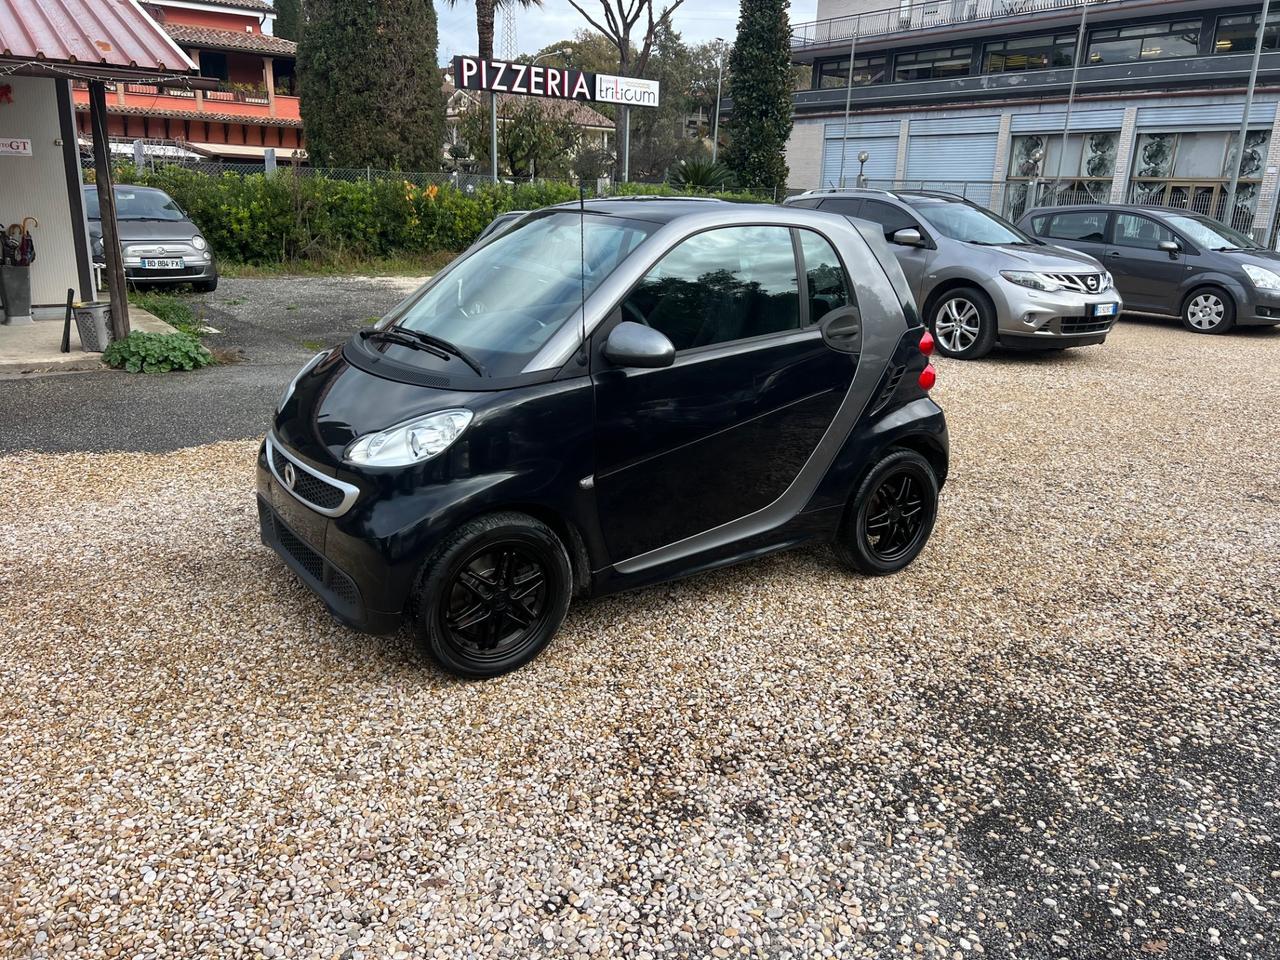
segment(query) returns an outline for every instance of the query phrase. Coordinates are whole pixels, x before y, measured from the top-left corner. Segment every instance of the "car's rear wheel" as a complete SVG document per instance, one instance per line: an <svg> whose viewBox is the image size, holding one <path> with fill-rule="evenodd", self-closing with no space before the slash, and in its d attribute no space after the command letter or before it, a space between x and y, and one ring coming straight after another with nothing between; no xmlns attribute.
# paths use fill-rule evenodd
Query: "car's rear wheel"
<svg viewBox="0 0 1280 960"><path fill-rule="evenodd" d="M857 571L872 576L886 575L902 570L916 558L927 543L936 519L939 488L936 474L931 464L920 454L911 450L895 450L877 463L862 482L851 501L834 546L839 559Z"/></svg>
<svg viewBox="0 0 1280 960"><path fill-rule="evenodd" d="M1184 304L1182 314L1182 322L1187 329L1197 333L1213 334L1224 333L1232 329L1235 324L1235 304L1230 295L1218 288L1202 288L1192 292Z"/></svg>
<svg viewBox="0 0 1280 960"><path fill-rule="evenodd" d="M569 559L563 544L550 528L532 517L516 513L498 513L472 521L450 536L425 563L413 596L411 610L420 649L437 660L449 672L468 678L488 678L513 670L532 660L550 642L566 615L573 586Z"/></svg>
<svg viewBox="0 0 1280 960"><path fill-rule="evenodd" d="M988 354L995 344L997 319L994 307L987 296L976 288L964 287L943 293L934 303L930 313L930 322L939 352L944 356L967 360L980 358Z"/></svg>

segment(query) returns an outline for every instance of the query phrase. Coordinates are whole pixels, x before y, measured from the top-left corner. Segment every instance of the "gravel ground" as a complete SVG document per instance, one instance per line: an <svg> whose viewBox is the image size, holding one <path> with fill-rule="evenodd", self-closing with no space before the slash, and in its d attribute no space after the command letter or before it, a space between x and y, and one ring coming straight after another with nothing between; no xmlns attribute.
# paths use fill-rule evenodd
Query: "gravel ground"
<svg viewBox="0 0 1280 960"><path fill-rule="evenodd" d="M170 451L194 444L261 436L284 386L308 358L364 326L369 317L382 315L423 282L423 278L283 277L245 279L223 278L216 293L194 297L202 316L217 332L206 336L207 346L237 357L238 361L179 376L151 377L112 372L0 381L0 409L4 410L4 429L0 433L0 450L39 450L50 452L125 450Z"/></svg>
<svg viewBox="0 0 1280 960"><path fill-rule="evenodd" d="M1280 736L1280 487L1277 478L1280 331L1197 338L1169 324L1125 322L1104 348L965 364L942 361L938 395L952 423L954 469L931 546L907 573L878 581L847 576L824 549L784 555L634 594L576 605L554 646L529 668L491 683L460 683L415 660L406 638L368 639L336 625L257 540L251 489L253 444L233 441L165 454L11 454L0 459L0 527L0 742L0 956L437 958L1018 956L1022 958L1275 957L1280 888L1277 758Z"/></svg>

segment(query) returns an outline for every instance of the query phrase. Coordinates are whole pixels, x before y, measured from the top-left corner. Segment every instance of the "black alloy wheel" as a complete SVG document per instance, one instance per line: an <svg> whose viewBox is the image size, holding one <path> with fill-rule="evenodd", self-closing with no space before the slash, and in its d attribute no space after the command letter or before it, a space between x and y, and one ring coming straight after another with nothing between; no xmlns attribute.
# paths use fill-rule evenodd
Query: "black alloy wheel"
<svg viewBox="0 0 1280 960"><path fill-rule="evenodd" d="M519 514L495 514L466 524L439 548L425 567L414 596L413 611L421 646L453 674L473 678L494 677L527 663L546 646L564 618L572 590L572 577L566 552L555 534L538 520Z"/></svg>
<svg viewBox="0 0 1280 960"><path fill-rule="evenodd" d="M899 571L911 563L923 549L931 533L937 514L938 485L935 472L927 460L916 451L897 450L889 453L875 466L863 481L854 497L835 545L839 557L856 570L869 575L883 575Z"/></svg>

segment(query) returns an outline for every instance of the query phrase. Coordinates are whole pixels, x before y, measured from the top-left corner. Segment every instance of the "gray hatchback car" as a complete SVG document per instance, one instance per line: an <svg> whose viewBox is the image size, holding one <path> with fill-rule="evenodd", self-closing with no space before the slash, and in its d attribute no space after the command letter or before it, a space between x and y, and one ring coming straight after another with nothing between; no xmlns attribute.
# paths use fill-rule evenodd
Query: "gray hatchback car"
<svg viewBox="0 0 1280 960"><path fill-rule="evenodd" d="M930 191L887 191L860 189L809 193L787 199L786 204L815 208L878 224L895 253L942 354L963 359L978 359L997 345L1025 349L1058 349L1103 343L1123 307L1109 274L1094 257L1038 241L985 209L958 196Z"/></svg>
<svg viewBox="0 0 1280 960"><path fill-rule="evenodd" d="M1179 209L1103 205L1099 206L1040 208L1027 213L1020 222L1022 228L1052 243L1064 245L1102 260L1112 273L1129 311L1179 317L1187 329L1199 333L1224 333L1236 325L1280 325L1280 254L1258 245L1248 237L1205 216Z"/></svg>

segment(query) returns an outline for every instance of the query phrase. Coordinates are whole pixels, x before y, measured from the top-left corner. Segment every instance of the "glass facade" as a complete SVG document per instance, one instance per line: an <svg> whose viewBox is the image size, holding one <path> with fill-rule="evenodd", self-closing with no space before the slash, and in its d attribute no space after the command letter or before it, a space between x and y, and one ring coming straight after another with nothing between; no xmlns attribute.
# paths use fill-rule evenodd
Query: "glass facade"
<svg viewBox="0 0 1280 960"><path fill-rule="evenodd" d="M849 57L837 60L819 62L816 66L815 76L816 88L846 88L849 83ZM882 55L865 57L854 57L853 86L863 86L881 83L885 80L886 57Z"/></svg>
<svg viewBox="0 0 1280 960"><path fill-rule="evenodd" d="M1091 32L1086 63L1096 65L1139 62L1151 60L1191 57L1198 55L1201 29L1201 20L1181 20L1175 21L1095 30Z"/></svg>
<svg viewBox="0 0 1280 960"><path fill-rule="evenodd" d="M986 44L984 50L983 73L1003 73L1066 67L1073 65L1076 42L1076 34L1061 34L1054 36L1021 37Z"/></svg>
<svg viewBox="0 0 1280 960"><path fill-rule="evenodd" d="M920 51L914 51L897 54L894 59L894 80L900 82L950 78L967 76L971 73L973 58L973 46L962 46Z"/></svg>
<svg viewBox="0 0 1280 960"><path fill-rule="evenodd" d="M1225 205L1233 167L1236 163L1238 134L1226 132L1178 133L1145 133L1138 138L1132 168L1131 200L1135 203L1166 206L1189 210L1216 218L1225 218ZM1269 129L1248 132L1243 157L1239 162L1239 183L1232 223L1238 229L1248 229L1252 222L1271 138Z"/></svg>
<svg viewBox="0 0 1280 960"><path fill-rule="evenodd" d="M1255 48L1257 29L1260 12L1249 14L1240 14L1220 17L1217 22L1213 52L1217 54L1229 54L1252 53ZM1265 53L1280 50L1280 10L1274 10L1268 15L1268 20L1263 36L1262 48Z"/></svg>
<svg viewBox="0 0 1280 960"><path fill-rule="evenodd" d="M1065 153L1062 134L1036 134L1012 137L1005 215L1012 219L1019 217L1030 207L1042 205L1104 203L1109 201L1115 170L1119 136L1119 131L1099 131L1066 137Z"/></svg>

